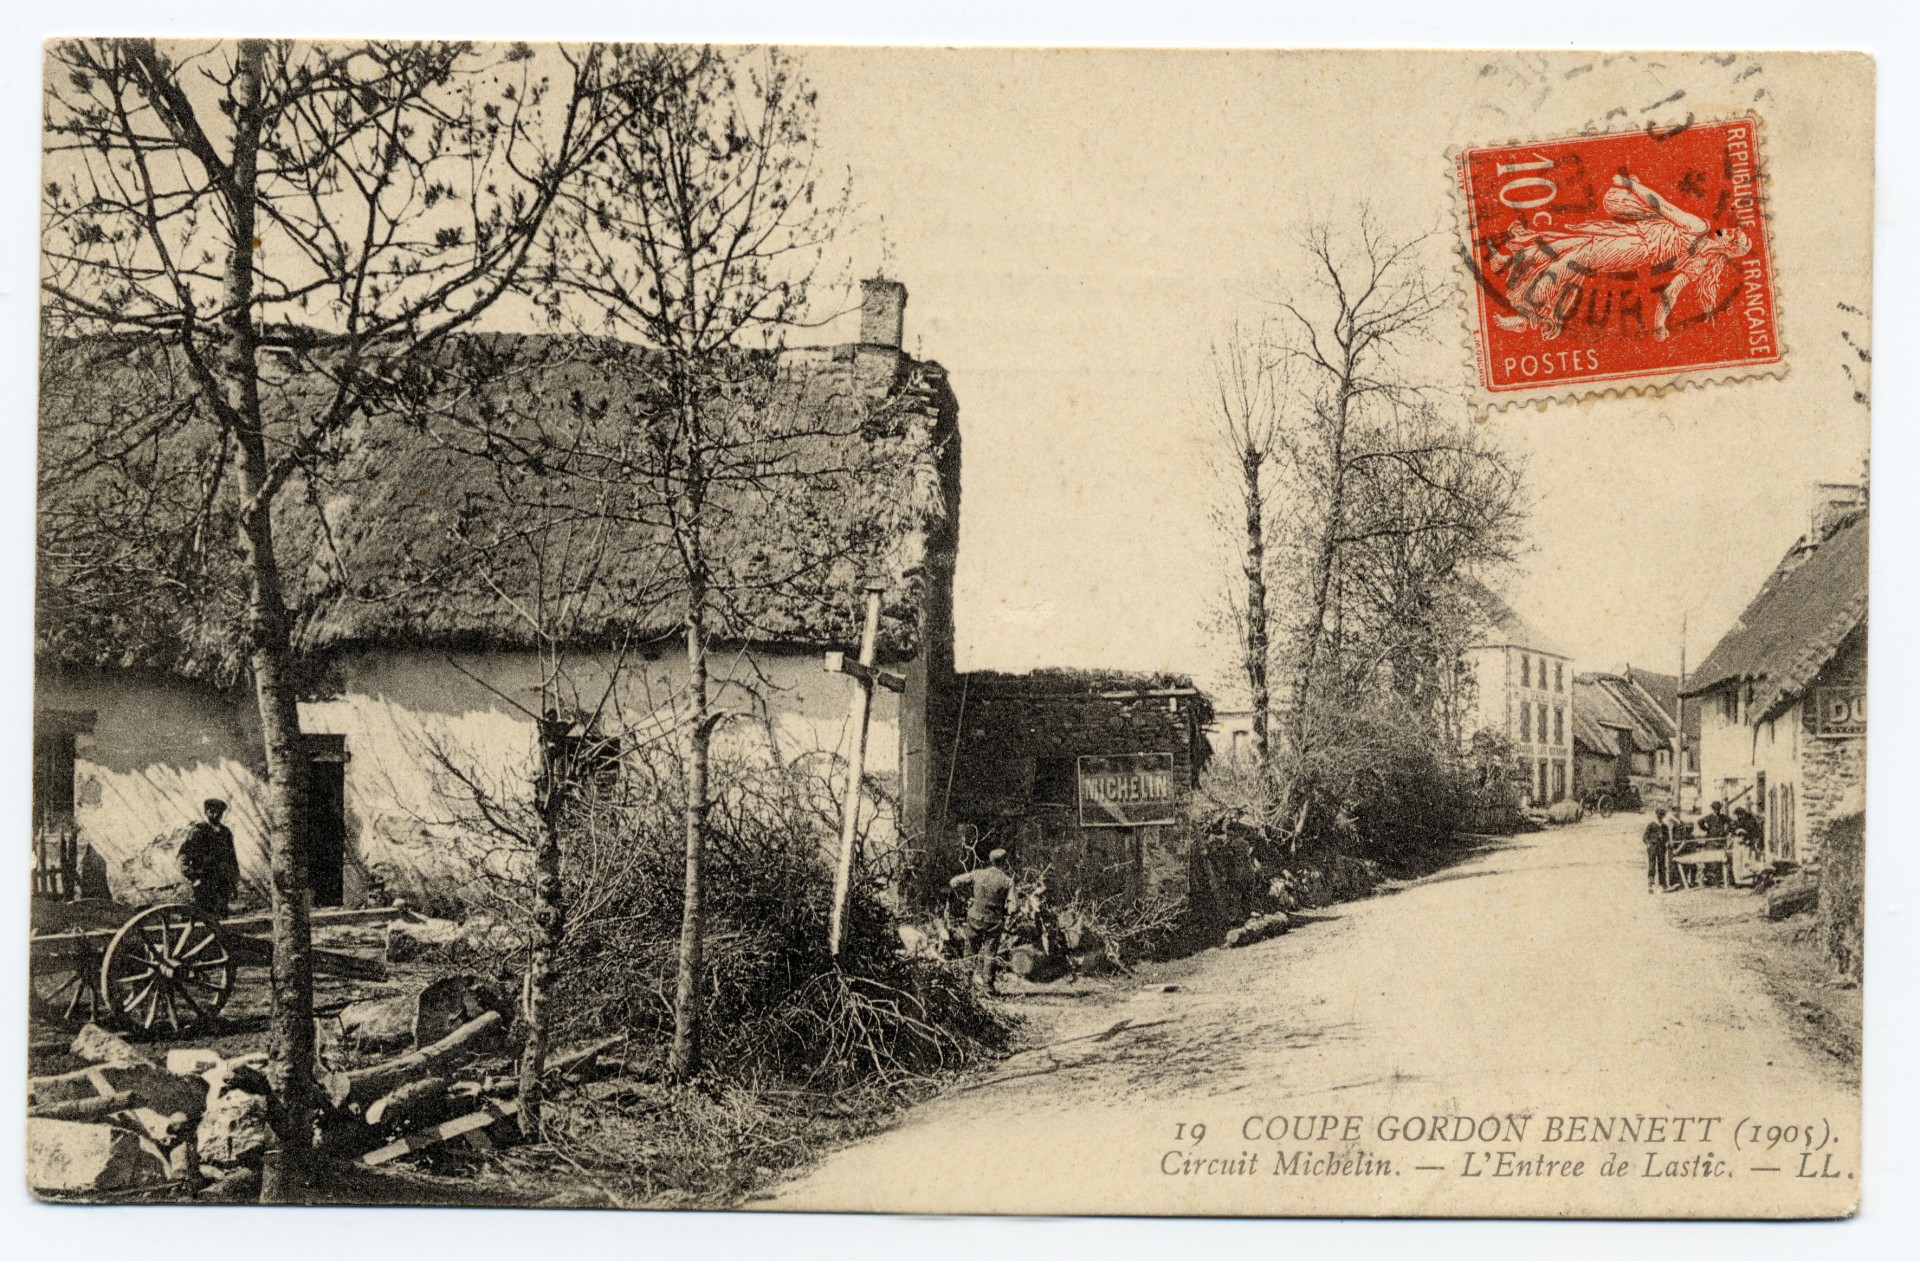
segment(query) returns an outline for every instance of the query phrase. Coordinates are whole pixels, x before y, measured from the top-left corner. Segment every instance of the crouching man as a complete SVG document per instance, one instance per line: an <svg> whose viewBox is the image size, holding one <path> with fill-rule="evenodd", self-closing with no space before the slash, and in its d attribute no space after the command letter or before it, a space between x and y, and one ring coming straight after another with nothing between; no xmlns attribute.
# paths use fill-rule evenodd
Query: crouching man
<svg viewBox="0 0 1920 1261"><path fill-rule="evenodd" d="M1008 854L1004 848L994 848L989 855L987 865L953 877L950 881L950 889L969 885L971 890L965 922L960 931L965 954L976 959L977 976L988 993L995 992L995 973L998 953L1006 921L1013 881L1007 872Z"/></svg>

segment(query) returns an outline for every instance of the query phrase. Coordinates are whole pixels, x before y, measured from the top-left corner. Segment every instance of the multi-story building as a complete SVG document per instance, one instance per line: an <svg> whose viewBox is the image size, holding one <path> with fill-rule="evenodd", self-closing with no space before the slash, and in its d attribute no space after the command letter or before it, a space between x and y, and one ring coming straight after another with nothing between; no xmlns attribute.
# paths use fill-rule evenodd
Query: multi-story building
<svg viewBox="0 0 1920 1261"><path fill-rule="evenodd" d="M1474 594L1486 613L1479 641L1463 655L1463 666L1471 681L1462 727L1465 735L1491 730L1504 736L1514 748L1516 780L1524 783L1527 801L1540 807L1570 796L1572 789L1573 726L1572 709L1573 667L1571 657L1523 620L1503 599L1481 586Z"/></svg>

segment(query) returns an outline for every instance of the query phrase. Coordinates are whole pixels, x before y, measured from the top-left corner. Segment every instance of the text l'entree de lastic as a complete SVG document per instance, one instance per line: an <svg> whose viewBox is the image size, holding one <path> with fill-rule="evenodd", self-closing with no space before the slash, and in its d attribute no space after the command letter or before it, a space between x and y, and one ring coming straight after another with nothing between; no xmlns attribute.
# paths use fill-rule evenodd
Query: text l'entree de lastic
<svg viewBox="0 0 1920 1261"><path fill-rule="evenodd" d="M1505 1113L1476 1114L1400 1114L1248 1113L1240 1117L1171 1122L1166 1146L1156 1155L1160 1175L1181 1178L1445 1176L1502 1179L1589 1178L1695 1179L1732 1178L1854 1179L1855 1170L1841 1154L1840 1135L1826 1117L1786 1120L1748 1115Z"/></svg>

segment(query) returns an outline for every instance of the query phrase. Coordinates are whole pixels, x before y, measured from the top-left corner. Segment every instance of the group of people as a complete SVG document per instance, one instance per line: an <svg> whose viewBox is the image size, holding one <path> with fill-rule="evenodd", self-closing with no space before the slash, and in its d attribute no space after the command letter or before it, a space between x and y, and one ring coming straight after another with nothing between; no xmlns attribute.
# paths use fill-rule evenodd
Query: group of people
<svg viewBox="0 0 1920 1261"><path fill-rule="evenodd" d="M1745 851L1749 866L1757 864L1763 840L1763 828L1757 816L1743 806L1728 814L1723 801L1714 801L1696 827L1683 821L1676 810L1670 813L1665 806L1656 807L1654 820L1643 830L1649 894L1682 887L1676 858L1694 849L1739 847Z"/></svg>

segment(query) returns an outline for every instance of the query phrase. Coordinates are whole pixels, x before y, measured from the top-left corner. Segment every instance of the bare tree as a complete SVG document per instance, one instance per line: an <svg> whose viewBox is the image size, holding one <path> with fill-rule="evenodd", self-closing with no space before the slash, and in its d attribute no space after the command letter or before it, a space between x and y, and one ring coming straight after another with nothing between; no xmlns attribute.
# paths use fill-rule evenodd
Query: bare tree
<svg viewBox="0 0 1920 1261"><path fill-rule="evenodd" d="M270 1075L275 1087L274 1142L262 1198L297 1199L309 1178L312 1123L312 982L304 825L306 786L287 575L305 572L309 556L282 553L275 511L303 497L313 500L357 419L394 401L410 357L479 317L523 281L560 187L594 151L609 115L641 94L605 92L601 54L538 58L523 46L490 50L465 44L294 44L249 40L189 47L138 40L87 40L54 45L46 74L42 289L50 354L79 337L163 345L152 380L172 387L119 449L201 425L202 520L186 534L209 551L224 531L241 559L232 579L245 594L229 632L240 642L260 713L265 754L274 951ZM109 442L79 444L80 458L97 459Z"/></svg>
<svg viewBox="0 0 1920 1261"><path fill-rule="evenodd" d="M1423 402L1391 411L1368 429L1349 463L1350 513L1338 539L1340 607L1337 618L1345 642L1336 653L1342 685L1350 691L1384 684L1418 713L1442 715L1446 681L1481 613L1466 580L1505 567L1516 558L1523 515L1522 467L1490 442L1484 429L1463 418L1448 421L1435 407Z"/></svg>
<svg viewBox="0 0 1920 1261"><path fill-rule="evenodd" d="M1263 769L1270 763L1271 693L1269 681L1271 650L1271 616L1268 605L1266 536L1284 402L1287 394L1286 367L1262 334L1236 323L1212 346L1202 404L1213 425L1217 453L1238 490L1243 511L1235 530L1242 587L1232 612L1238 635L1242 670L1248 686L1256 764Z"/></svg>
<svg viewBox="0 0 1920 1261"><path fill-rule="evenodd" d="M750 633L731 598L744 582L765 587L782 581L771 571L810 559L769 557L759 577L729 578L728 566L747 558L719 556L715 543L742 488L810 475L781 444L814 422L779 410L780 345L805 318L819 255L842 219L846 201L817 200L813 92L781 52L722 53L708 48L645 52L660 90L570 186L557 230L562 282L593 307L606 331L641 341L658 355L652 397L634 402L629 416L635 440L622 459L633 478L652 488L651 506L671 536L680 579L686 662L683 920L669 1073L682 1080L698 1069L703 930L702 869L711 809L710 746L716 719L708 656L716 633Z"/></svg>
<svg viewBox="0 0 1920 1261"><path fill-rule="evenodd" d="M1323 667L1323 651L1338 611L1338 559L1350 529L1353 477L1361 453L1360 429L1380 413L1405 405L1413 391L1400 358L1441 305L1441 296L1426 278L1419 255L1423 238L1391 238L1364 209L1345 235L1322 223L1309 227L1302 242L1309 263L1306 281L1273 300L1282 316L1282 357L1292 367L1296 389L1280 437L1294 491L1294 523L1304 550L1298 634L1291 662L1291 740L1297 755L1308 751L1309 703Z"/></svg>

